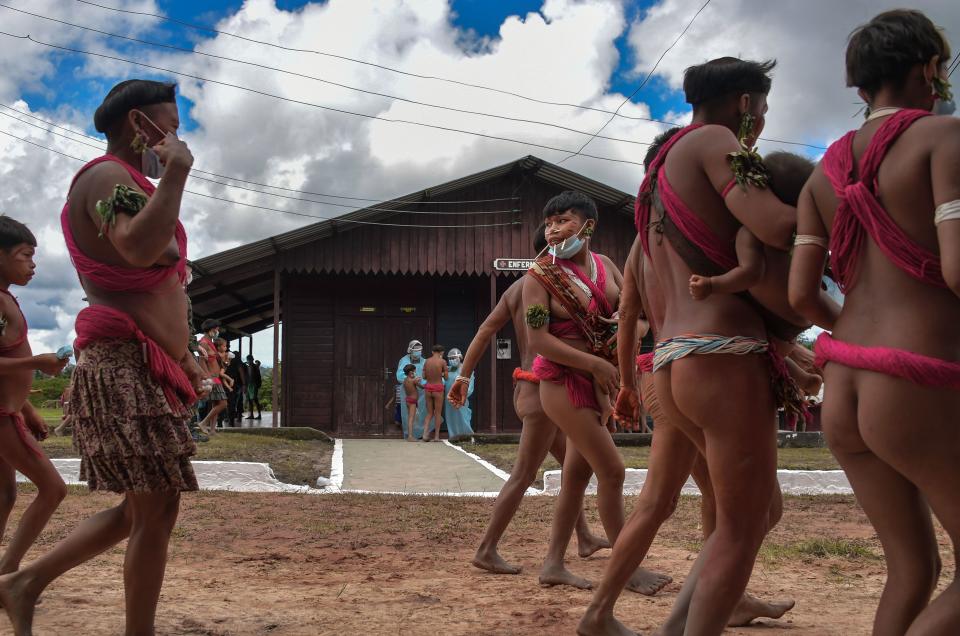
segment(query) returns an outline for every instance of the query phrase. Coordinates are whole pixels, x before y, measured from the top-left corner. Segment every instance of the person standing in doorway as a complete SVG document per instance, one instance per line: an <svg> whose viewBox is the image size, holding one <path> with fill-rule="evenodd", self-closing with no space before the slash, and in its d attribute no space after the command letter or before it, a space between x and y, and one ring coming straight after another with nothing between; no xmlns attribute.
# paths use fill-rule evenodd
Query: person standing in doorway
<svg viewBox="0 0 960 636"><path fill-rule="evenodd" d="M438 344L432 347L432 357L425 362L423 370L423 376L426 383L425 387L427 411L423 429L423 441L430 441L430 423L433 419L434 431L434 441L439 441L440 429L442 425L445 383L448 377L448 366L443 357L445 350L443 346Z"/></svg>

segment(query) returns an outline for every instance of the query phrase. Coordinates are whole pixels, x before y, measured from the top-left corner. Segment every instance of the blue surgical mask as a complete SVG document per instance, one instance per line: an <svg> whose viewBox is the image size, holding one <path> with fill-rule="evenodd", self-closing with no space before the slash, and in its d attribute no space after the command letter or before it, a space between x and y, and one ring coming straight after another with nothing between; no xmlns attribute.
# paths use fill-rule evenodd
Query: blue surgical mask
<svg viewBox="0 0 960 636"><path fill-rule="evenodd" d="M953 99L947 100L941 99L937 99L934 103L932 111L934 115L952 115L956 109L956 105Z"/></svg>
<svg viewBox="0 0 960 636"><path fill-rule="evenodd" d="M415 362L419 361L421 357L421 354L417 352L414 352L410 353L410 359Z"/></svg>
<svg viewBox="0 0 960 636"><path fill-rule="evenodd" d="M556 258L565 260L571 258L580 252L583 247L585 242L580 235L586 227L586 222L574 237L569 238L560 243L549 248L550 254Z"/></svg>

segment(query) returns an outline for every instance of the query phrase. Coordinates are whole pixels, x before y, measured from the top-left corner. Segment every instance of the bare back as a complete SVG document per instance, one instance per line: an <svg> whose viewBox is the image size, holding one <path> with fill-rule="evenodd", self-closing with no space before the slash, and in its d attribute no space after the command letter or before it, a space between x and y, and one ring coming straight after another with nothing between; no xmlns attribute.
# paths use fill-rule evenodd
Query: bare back
<svg viewBox="0 0 960 636"><path fill-rule="evenodd" d="M154 340L177 361L185 355L190 334L186 320L187 313L186 296L176 274L172 274L159 288L147 293L112 292L102 289L81 275L80 280L90 305L103 305L117 309L130 315L144 333ZM101 191L104 184L122 183L138 190L125 170L114 162L105 162L92 167L80 176L69 195L69 223L80 251L91 258L106 264L129 266L108 239L98 237L99 229L94 219L98 218L95 208L97 202L92 194L94 190ZM171 236L172 250L176 248L176 241Z"/></svg>
<svg viewBox="0 0 960 636"><path fill-rule="evenodd" d="M10 412L16 412L20 410L28 398L34 372L31 368L8 374L0 374L0 408ZM14 300L5 294L0 294L0 310L7 321L7 325L4 333L0 338L0 347L8 346L21 338L27 328L26 324ZM7 355L12 358L20 358L33 356L28 339L22 343Z"/></svg>
<svg viewBox="0 0 960 636"><path fill-rule="evenodd" d="M435 384L442 383L444 373L447 368L446 362L441 358L432 356L425 361L423 369L423 377L428 383Z"/></svg>
<svg viewBox="0 0 960 636"><path fill-rule="evenodd" d="M663 294L665 310L662 328L659 338L664 339L687 333L703 333L734 334L764 338L766 333L762 320L746 301L731 294L714 294L703 300L693 300L688 290L688 282L693 272L670 244L651 226L648 230L650 255L657 285ZM702 139L714 134L709 125L688 134L677 142L666 158L664 168L666 177L681 200L710 227L721 241L733 242L740 225L727 208L717 189L704 168L704 154L712 151L711 145L703 143Z"/></svg>
<svg viewBox="0 0 960 636"><path fill-rule="evenodd" d="M856 284L849 290L833 333L839 340L867 346L888 346L948 360L960 360L960 340L955 335L960 319L960 301L950 289L938 288L916 280L893 264L867 235L858 266ZM891 147L880 165L877 175L877 199L889 216L904 233L927 250L939 254L937 235L933 221L934 211L931 166L931 153L945 126L955 126L950 117L924 117L911 125ZM838 203L832 186L819 165L808 185L825 230L831 234ZM854 137L853 146L854 157L858 162L883 120L866 123Z"/></svg>

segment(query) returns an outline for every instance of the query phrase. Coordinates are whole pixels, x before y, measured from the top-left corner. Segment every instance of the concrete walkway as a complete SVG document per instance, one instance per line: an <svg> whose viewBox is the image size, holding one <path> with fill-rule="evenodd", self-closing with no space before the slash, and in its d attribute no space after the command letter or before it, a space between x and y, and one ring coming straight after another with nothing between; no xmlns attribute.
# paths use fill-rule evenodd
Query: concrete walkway
<svg viewBox="0 0 960 636"><path fill-rule="evenodd" d="M503 485L505 480L502 472L482 464L473 457L457 448L442 442L414 443L398 440L338 439L342 446L342 490L384 493L495 496Z"/></svg>

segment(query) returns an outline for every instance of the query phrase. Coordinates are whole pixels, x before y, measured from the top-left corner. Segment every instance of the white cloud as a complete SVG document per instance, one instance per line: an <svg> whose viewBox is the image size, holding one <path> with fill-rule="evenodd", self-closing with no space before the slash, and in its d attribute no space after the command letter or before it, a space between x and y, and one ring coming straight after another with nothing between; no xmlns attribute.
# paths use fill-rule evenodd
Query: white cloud
<svg viewBox="0 0 960 636"><path fill-rule="evenodd" d="M684 68L719 57L732 56L756 60L777 59L764 137L798 141L825 146L863 120L851 117L859 107L855 89L846 88L844 60L847 38L851 31L879 13L903 5L893 0L848 0L841 2L814 0L803 2L765 2L761 0L726 0L709 4L687 33L658 66L657 72L675 89L681 89ZM662 0L631 26L629 39L636 56L636 71L645 73L677 36L699 7L686 0ZM915 0L910 7L924 11L935 23L945 28L947 39L960 46L960 4L952 0ZM761 150L786 149L781 145L760 142Z"/></svg>

